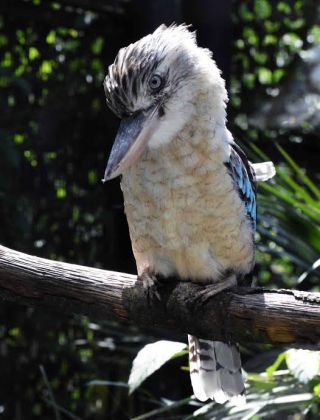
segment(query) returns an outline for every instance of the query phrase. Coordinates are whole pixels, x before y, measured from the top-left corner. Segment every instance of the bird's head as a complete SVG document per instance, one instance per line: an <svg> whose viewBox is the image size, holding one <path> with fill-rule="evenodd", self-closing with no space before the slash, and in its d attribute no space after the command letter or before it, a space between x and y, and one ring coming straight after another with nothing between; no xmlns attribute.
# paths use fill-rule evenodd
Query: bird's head
<svg viewBox="0 0 320 420"><path fill-rule="evenodd" d="M189 31L185 25L167 27L162 24L155 32L120 50L113 64L109 66L109 70L104 82L104 87L108 106L122 120L110 155L104 177L104 181L114 178L122 173L137 161L147 147L156 148L171 141L177 133L181 130L194 114L197 102L197 98L201 92L212 92L212 103L218 122L225 119L225 105L227 98L224 82L217 67L211 57L210 51L197 46L194 33Z"/></svg>

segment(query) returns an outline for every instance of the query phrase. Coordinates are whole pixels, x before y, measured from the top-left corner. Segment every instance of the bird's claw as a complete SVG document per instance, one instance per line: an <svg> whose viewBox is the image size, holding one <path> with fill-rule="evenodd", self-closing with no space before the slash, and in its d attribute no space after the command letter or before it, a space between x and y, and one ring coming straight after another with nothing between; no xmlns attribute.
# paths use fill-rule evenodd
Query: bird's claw
<svg viewBox="0 0 320 420"><path fill-rule="evenodd" d="M138 280L142 281L143 288L146 290L149 303L152 298L153 295L158 301L161 301L161 297L158 291L159 281L157 278L155 274L148 272L150 271L145 271L140 275L138 276Z"/></svg>
<svg viewBox="0 0 320 420"><path fill-rule="evenodd" d="M196 303L202 305L206 303L210 298L227 289L229 289L236 286L237 284L236 276L232 275L223 280L223 282L209 284L207 285L202 287L200 291L198 291L194 297L194 299Z"/></svg>

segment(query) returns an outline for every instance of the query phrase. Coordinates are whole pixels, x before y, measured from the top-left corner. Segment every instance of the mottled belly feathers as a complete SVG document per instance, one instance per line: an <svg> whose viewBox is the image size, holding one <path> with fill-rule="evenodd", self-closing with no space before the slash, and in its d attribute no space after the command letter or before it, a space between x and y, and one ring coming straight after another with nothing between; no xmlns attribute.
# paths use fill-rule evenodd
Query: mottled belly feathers
<svg viewBox="0 0 320 420"><path fill-rule="evenodd" d="M148 149L141 160L124 174L121 182L125 203L125 209L128 220L133 249L139 273L148 268L165 276L177 275L183 280L217 282L226 270L234 270L241 276L251 271L254 260L253 231L242 202L224 163L227 151L206 138L201 138L201 130L197 135L193 134L193 142L185 141L184 136L190 135L190 130L187 126L184 131L169 144L157 149Z"/></svg>

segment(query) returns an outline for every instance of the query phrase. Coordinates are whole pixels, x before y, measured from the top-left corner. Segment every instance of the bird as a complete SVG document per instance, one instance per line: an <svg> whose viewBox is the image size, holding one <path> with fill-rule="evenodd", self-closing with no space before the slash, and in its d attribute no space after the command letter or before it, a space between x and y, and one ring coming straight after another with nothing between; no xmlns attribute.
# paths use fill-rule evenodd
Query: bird
<svg viewBox="0 0 320 420"><path fill-rule="evenodd" d="M256 182L269 180L276 174L273 162L251 163L228 129L226 109L228 98L225 82L209 50L198 46L195 33L185 24L161 25L152 33L129 45L120 49L104 80L104 90L108 107L122 120L110 153L103 180L107 181L120 175L126 215L139 278L146 285L152 286L159 278L175 278L196 283L204 287L210 286L216 292L236 285L252 272L255 262L256 196ZM229 400L237 404L245 403L245 389L238 346L234 343L207 340L188 335L191 384L195 397L201 401L210 399L222 404Z"/></svg>

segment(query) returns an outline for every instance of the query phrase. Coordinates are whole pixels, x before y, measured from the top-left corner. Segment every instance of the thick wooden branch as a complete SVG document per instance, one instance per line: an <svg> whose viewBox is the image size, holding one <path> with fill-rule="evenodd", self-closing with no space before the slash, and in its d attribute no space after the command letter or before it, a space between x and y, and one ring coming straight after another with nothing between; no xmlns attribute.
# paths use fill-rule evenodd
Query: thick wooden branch
<svg viewBox="0 0 320 420"><path fill-rule="evenodd" d="M320 344L320 294L283 290L269 290L257 288L235 288L212 297L203 298L203 286L190 283L167 283L161 287L161 301L148 294L136 280L136 276L38 258L0 246L0 296L4 299L27 305L39 305L50 307L70 313L87 314L102 319L125 321L132 321L141 326L173 330L177 332L190 333L204 338L222 340L313 346Z"/></svg>

